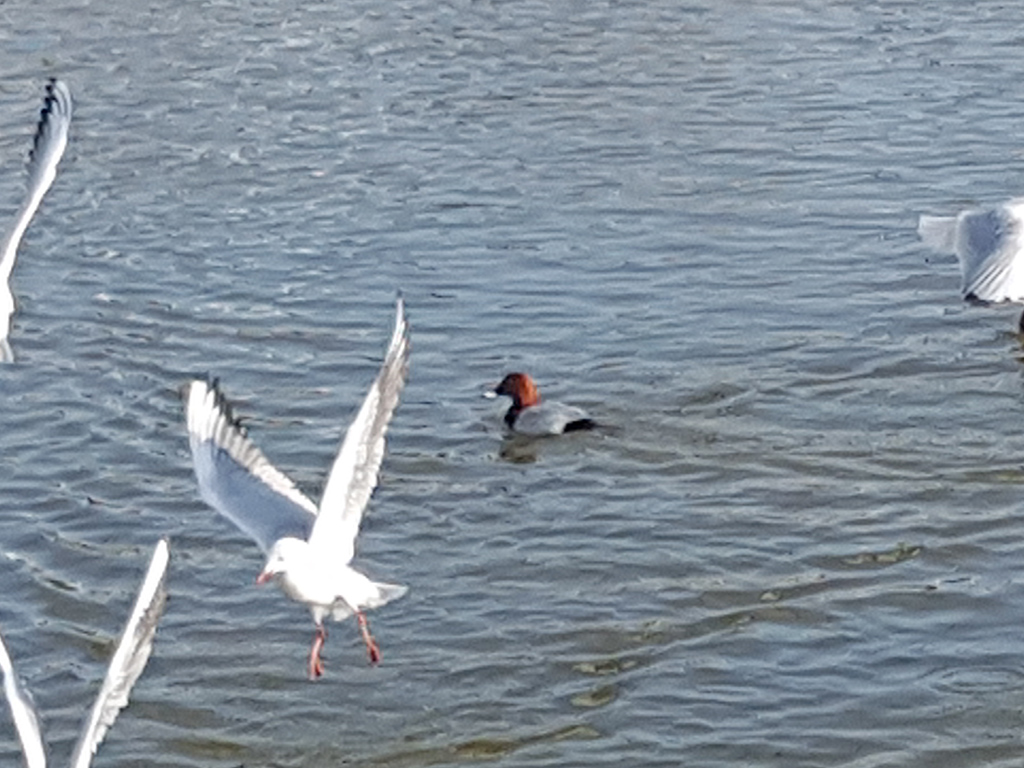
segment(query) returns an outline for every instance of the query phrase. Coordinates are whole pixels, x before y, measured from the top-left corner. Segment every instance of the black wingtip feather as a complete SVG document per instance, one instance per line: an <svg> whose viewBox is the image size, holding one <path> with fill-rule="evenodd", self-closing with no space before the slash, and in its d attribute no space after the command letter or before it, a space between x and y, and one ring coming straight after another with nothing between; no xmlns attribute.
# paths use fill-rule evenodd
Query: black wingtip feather
<svg viewBox="0 0 1024 768"><path fill-rule="evenodd" d="M242 422L242 418L236 414L233 406L221 389L219 378L208 379L208 383L214 394L214 401L216 408L220 411L231 426L239 431L241 435L247 436L247 428Z"/></svg>
<svg viewBox="0 0 1024 768"><path fill-rule="evenodd" d="M214 395L214 407L221 414L231 427L239 431L242 436L247 436L247 429L242 422L242 418L236 415L232 404L224 394L220 387L220 379L208 374L204 376L198 376L182 385L177 391L182 401L187 402L190 390L195 381L204 380Z"/></svg>
<svg viewBox="0 0 1024 768"><path fill-rule="evenodd" d="M244 436L247 436L247 430L240 417L236 415L232 404L220 388L219 378L214 378L209 380L209 384L214 394L214 400L216 408L222 413L227 421Z"/></svg>
<svg viewBox="0 0 1024 768"><path fill-rule="evenodd" d="M40 111L40 116L35 134L33 140L33 146L29 153L30 161L35 160L42 138L51 115L52 115L57 104L58 98L55 92L56 78L50 77L46 86L46 93L43 106Z"/></svg>

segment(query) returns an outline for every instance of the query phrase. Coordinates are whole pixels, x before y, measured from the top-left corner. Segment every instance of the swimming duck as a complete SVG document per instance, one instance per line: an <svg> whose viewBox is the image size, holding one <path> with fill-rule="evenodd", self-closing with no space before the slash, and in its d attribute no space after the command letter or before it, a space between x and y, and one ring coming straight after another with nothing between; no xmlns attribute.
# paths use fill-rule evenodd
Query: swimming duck
<svg viewBox="0 0 1024 768"><path fill-rule="evenodd" d="M485 394L489 397L506 396L512 398L512 404L504 416L504 421L511 431L528 436L539 436L556 435L568 432L593 429L598 425L580 408L557 402L541 402L539 391L533 379L527 373L516 372L508 374L492 391Z"/></svg>

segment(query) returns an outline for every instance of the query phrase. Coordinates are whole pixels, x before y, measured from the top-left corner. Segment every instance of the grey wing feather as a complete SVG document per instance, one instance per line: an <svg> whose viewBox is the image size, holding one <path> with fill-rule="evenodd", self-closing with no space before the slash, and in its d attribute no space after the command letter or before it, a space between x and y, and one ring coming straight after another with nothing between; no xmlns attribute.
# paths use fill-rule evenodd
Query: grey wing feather
<svg viewBox="0 0 1024 768"><path fill-rule="evenodd" d="M1015 297L1012 284L1014 264L1019 255L1016 243L1019 226L1003 207L987 211L973 211L962 214L958 223L957 240L957 254L960 261L963 275L962 291L965 297L988 301L999 301Z"/></svg>
<svg viewBox="0 0 1024 768"><path fill-rule="evenodd" d="M349 429L331 469L320 503L320 511L310 537L311 544L328 548L340 559L347 563L354 555L354 543L364 510L376 485L384 453L386 430L398 403L407 375L410 349L409 330L404 311L403 298L397 298L394 330L380 371Z"/></svg>
<svg viewBox="0 0 1024 768"><path fill-rule="evenodd" d="M100 692L84 724L71 761L72 768L87 768L105 734L123 707L127 705L130 692L149 659L158 622L166 602L165 578L169 561L169 546L166 539L161 539L156 546L133 608L109 667Z"/></svg>
<svg viewBox="0 0 1024 768"><path fill-rule="evenodd" d="M1024 216L1024 199L1018 198L990 209L965 210L955 217L920 216L918 233L924 243L937 251L955 253L960 265L962 277L961 291L964 298L987 302L1024 301L1024 228L1021 221Z"/></svg>
<svg viewBox="0 0 1024 768"><path fill-rule="evenodd" d="M195 472L202 498L256 541L266 553L279 538L290 536L307 539L313 526L317 510L316 506L296 488L293 482L273 466L251 441L231 414L230 408L215 384L198 380L188 383L185 389L186 417Z"/></svg>
<svg viewBox="0 0 1024 768"><path fill-rule="evenodd" d="M25 765L29 768L46 768L46 751L43 743L38 714L31 696L18 679L5 645L0 636L0 670L3 674L3 689L21 746Z"/></svg>
<svg viewBox="0 0 1024 768"><path fill-rule="evenodd" d="M35 136L29 164L29 187L47 189L52 183L56 173L56 167L66 147L72 115L72 101L69 89L63 81L51 79L47 86L47 93Z"/></svg>
<svg viewBox="0 0 1024 768"><path fill-rule="evenodd" d="M34 140L34 145L30 155L29 167L28 194L0 248L0 278L7 279L13 268L15 252L27 226L56 175L57 165L66 147L72 113L72 100L66 84L59 80L51 80L47 86L47 92Z"/></svg>

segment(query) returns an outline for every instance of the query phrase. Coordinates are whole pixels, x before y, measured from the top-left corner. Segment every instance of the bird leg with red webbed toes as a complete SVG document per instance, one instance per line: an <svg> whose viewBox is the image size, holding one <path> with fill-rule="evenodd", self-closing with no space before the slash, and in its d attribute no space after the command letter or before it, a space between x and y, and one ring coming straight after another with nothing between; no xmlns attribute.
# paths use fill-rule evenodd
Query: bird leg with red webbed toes
<svg viewBox="0 0 1024 768"><path fill-rule="evenodd" d="M321 652L327 638L326 626L322 623L318 623L315 630L309 660L309 679L314 680L322 676L324 671L324 664L322 659ZM360 631L366 646L370 665L376 666L381 661L381 653L378 645L369 631L368 620L363 612L359 611L356 615Z"/></svg>
<svg viewBox="0 0 1024 768"><path fill-rule="evenodd" d="M315 630L314 637L311 649L309 663L309 677L312 681L322 676L324 668L320 653L327 638L327 632L324 624L318 624Z"/></svg>
<svg viewBox="0 0 1024 768"><path fill-rule="evenodd" d="M379 663L381 658L379 647L369 631L368 621L365 614L361 611L356 614L361 634L367 649L369 661L371 665L375 665Z"/></svg>

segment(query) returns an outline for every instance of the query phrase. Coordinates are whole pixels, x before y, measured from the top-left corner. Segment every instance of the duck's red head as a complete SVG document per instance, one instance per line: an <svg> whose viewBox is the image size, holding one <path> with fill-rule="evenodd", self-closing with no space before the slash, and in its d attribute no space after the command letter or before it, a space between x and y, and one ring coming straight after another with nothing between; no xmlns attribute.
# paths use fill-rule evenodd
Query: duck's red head
<svg viewBox="0 0 1024 768"><path fill-rule="evenodd" d="M525 373L516 372L506 375L494 390L495 395L502 395L511 397L513 401L513 407L517 410L535 405L540 402L540 395L535 383L529 375Z"/></svg>

